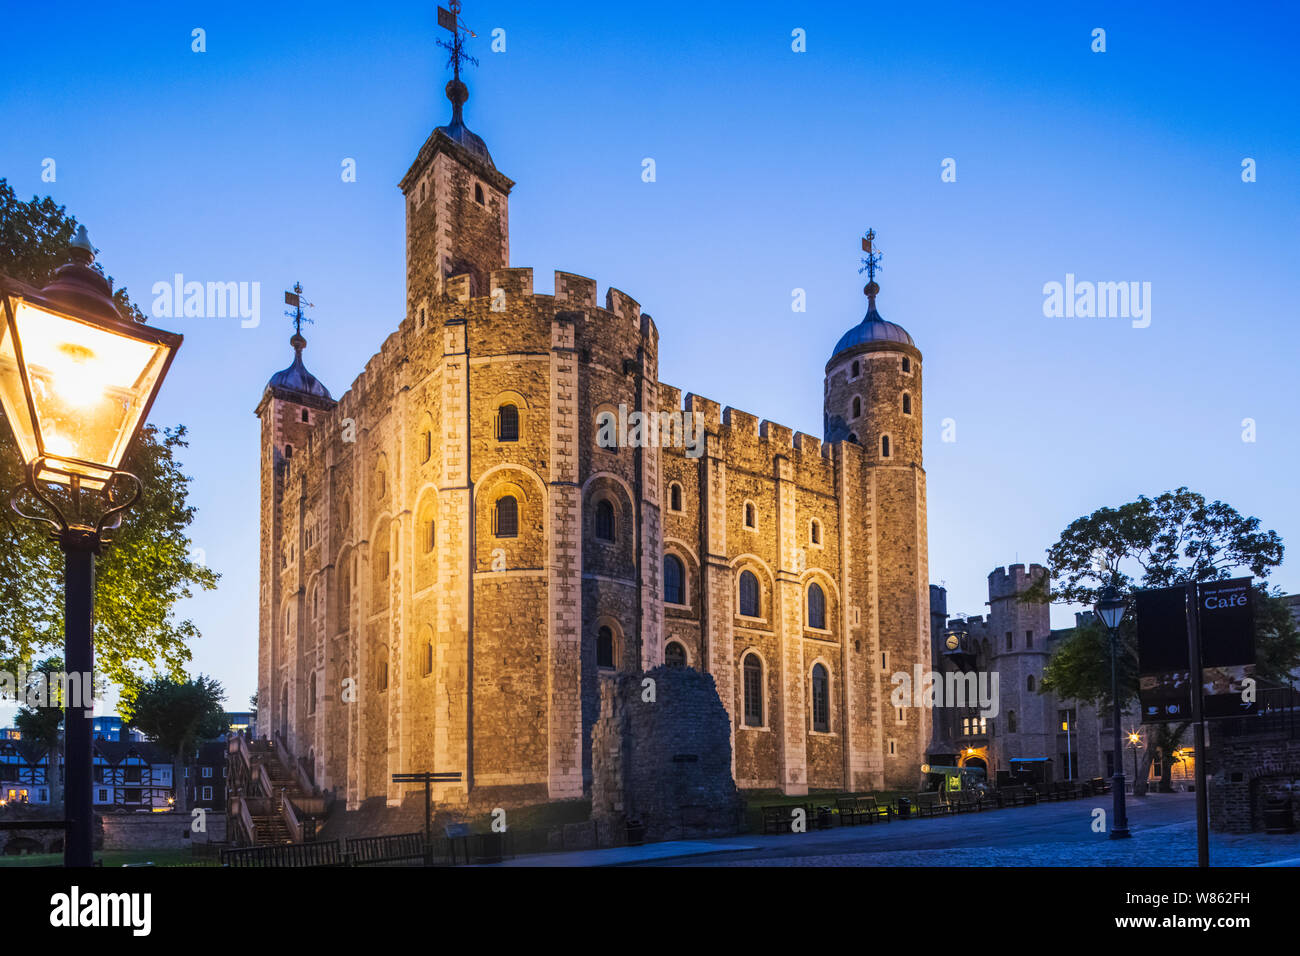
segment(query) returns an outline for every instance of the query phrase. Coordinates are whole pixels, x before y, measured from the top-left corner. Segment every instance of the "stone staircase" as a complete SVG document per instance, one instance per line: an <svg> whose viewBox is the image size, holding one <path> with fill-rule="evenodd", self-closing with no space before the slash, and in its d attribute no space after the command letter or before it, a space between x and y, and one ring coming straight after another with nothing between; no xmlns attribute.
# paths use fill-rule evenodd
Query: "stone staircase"
<svg viewBox="0 0 1300 956"><path fill-rule="evenodd" d="M256 746L249 748L250 779L257 782L257 795L264 798L264 805L269 812L262 814L252 813L251 817L255 831L255 845L284 844L295 842L283 815L284 801L301 800L305 795L295 773L283 763L280 755L273 746ZM260 792L265 789L259 768L264 769L270 784L269 793Z"/></svg>

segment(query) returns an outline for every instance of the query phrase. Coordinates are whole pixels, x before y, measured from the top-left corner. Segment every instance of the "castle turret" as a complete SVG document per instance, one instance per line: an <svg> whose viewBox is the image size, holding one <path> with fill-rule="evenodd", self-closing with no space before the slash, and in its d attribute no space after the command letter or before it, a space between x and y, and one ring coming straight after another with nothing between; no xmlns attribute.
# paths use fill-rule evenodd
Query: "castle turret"
<svg viewBox="0 0 1300 956"><path fill-rule="evenodd" d="M299 519L290 523L285 516L296 509L282 507L295 461L307 459L322 421L328 418L336 404L327 389L305 366L302 355L307 343L301 332L302 314L300 305L296 313L295 333L289 341L294 350L294 362L271 377L255 412L262 424L260 467L261 500L260 577L263 585L259 600L259 660L258 697L264 717L262 725L268 734L279 730L287 734L293 725L291 708L305 705L305 697L297 692L304 682L293 670L302 619L302 587L299 559L310 542L298 507ZM294 298L301 296L301 285L295 285Z"/></svg>
<svg viewBox="0 0 1300 956"><path fill-rule="evenodd" d="M514 182L496 169L484 140L466 127L462 111L470 93L460 78L460 33L455 34L455 76L444 89L452 107L452 120L434 130L399 184L406 201L407 314L422 328L431 304L443 296L446 278L467 274L471 277L469 293L472 297L491 294L487 287L490 272L509 266L508 198Z"/></svg>
<svg viewBox="0 0 1300 956"><path fill-rule="evenodd" d="M826 367L824 406L825 441L848 440L864 447L871 461L921 465L922 461L921 402L921 355L909 333L903 327L883 319L875 307L879 287L874 278L880 255L874 246L874 232L869 230L863 242L865 270L871 279L864 288L869 304L864 320L841 336Z"/></svg>
<svg viewBox="0 0 1300 956"><path fill-rule="evenodd" d="M998 568L989 574L989 626L994 668L999 674L999 716L995 739L997 770L1014 770L1011 760L1032 761L1055 758L1055 715L1049 713L1051 698L1040 691L1043 672L1049 659L1050 609L1046 603L1023 603L1019 597L1048 572L1040 565L1015 564L1005 568Z"/></svg>

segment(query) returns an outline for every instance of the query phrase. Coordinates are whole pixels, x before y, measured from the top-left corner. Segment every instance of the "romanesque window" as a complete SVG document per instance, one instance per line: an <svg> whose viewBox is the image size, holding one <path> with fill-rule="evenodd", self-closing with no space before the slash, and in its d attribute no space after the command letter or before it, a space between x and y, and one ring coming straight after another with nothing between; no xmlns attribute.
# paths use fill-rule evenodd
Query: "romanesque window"
<svg viewBox="0 0 1300 956"><path fill-rule="evenodd" d="M685 667L687 663L685 648L678 641L671 641L666 645L665 652L665 665L670 668L678 668Z"/></svg>
<svg viewBox="0 0 1300 956"><path fill-rule="evenodd" d="M902 356L902 371L906 373L910 373L911 369L911 365L910 358L906 356Z"/></svg>
<svg viewBox="0 0 1300 956"><path fill-rule="evenodd" d="M614 638L612 629L608 626L601 626L598 631L596 641L596 663L598 668L615 668Z"/></svg>
<svg viewBox="0 0 1300 956"><path fill-rule="evenodd" d="M761 661L755 653L747 654L743 663L744 721L746 726L759 727L763 726L763 670Z"/></svg>
<svg viewBox="0 0 1300 956"><path fill-rule="evenodd" d="M433 671L434 652L432 640L426 639L422 651L422 663L421 672L422 676L429 676Z"/></svg>
<svg viewBox="0 0 1300 956"><path fill-rule="evenodd" d="M432 431L427 429L422 434L421 441L422 452L421 463L429 462L432 454Z"/></svg>
<svg viewBox="0 0 1300 956"><path fill-rule="evenodd" d="M1026 687L1027 687L1027 691L1032 692L1035 690L1035 679L1032 674L1027 676Z"/></svg>
<svg viewBox="0 0 1300 956"><path fill-rule="evenodd" d="M825 597L821 587L816 583L811 583L808 589L808 627L816 629L825 629L826 625L825 612Z"/></svg>
<svg viewBox="0 0 1300 956"><path fill-rule="evenodd" d="M760 588L758 580L755 574L747 569L741 572L739 582L740 612L741 616L759 617L761 613Z"/></svg>
<svg viewBox="0 0 1300 956"><path fill-rule="evenodd" d="M376 687L378 692L383 693L388 689L389 676L388 671L388 662L386 658L378 660L376 671Z"/></svg>
<svg viewBox="0 0 1300 956"><path fill-rule="evenodd" d="M608 499L601 499L596 503L594 528L596 537L602 541L611 542L615 541L615 529L616 525L614 507Z"/></svg>
<svg viewBox="0 0 1300 956"><path fill-rule="evenodd" d="M890 457L890 440L888 434L881 437L881 455L884 459Z"/></svg>
<svg viewBox="0 0 1300 956"><path fill-rule="evenodd" d="M497 500L494 511L494 521L493 534L499 538L510 538L517 537L518 531L518 502L513 496L507 495Z"/></svg>
<svg viewBox="0 0 1300 956"><path fill-rule="evenodd" d="M745 528L752 530L756 529L756 509L753 503L747 502L744 504L743 519Z"/></svg>
<svg viewBox="0 0 1300 956"><path fill-rule="evenodd" d="M860 374L860 363L858 360L854 360L851 367L851 372L850 379L857 379Z"/></svg>
<svg viewBox="0 0 1300 956"><path fill-rule="evenodd" d="M1015 711L1008 711L1007 716L1007 729L1008 733L1017 733L1017 721Z"/></svg>
<svg viewBox="0 0 1300 956"><path fill-rule="evenodd" d="M862 413L862 409L861 398L858 396L854 396L852 403L852 412L851 417L855 419L859 418Z"/></svg>
<svg viewBox="0 0 1300 956"><path fill-rule="evenodd" d="M674 482L670 485L669 492L669 510L675 512L682 512L682 489L680 484Z"/></svg>
<svg viewBox="0 0 1300 956"><path fill-rule="evenodd" d="M819 663L814 666L812 672L812 712L813 730L819 732L829 732L829 677L826 668Z"/></svg>
<svg viewBox="0 0 1300 956"><path fill-rule="evenodd" d="M481 184L475 184L474 197L476 202L481 205L485 205L484 193Z"/></svg>
<svg viewBox="0 0 1300 956"><path fill-rule="evenodd" d="M910 394L905 392L902 396L902 410L904 414L908 415L912 414L912 403Z"/></svg>
<svg viewBox="0 0 1300 956"><path fill-rule="evenodd" d="M514 442L519 440L519 419L517 406L511 403L505 403L499 407L497 415L497 440L501 442Z"/></svg>
<svg viewBox="0 0 1300 956"><path fill-rule="evenodd" d="M382 500L386 494L386 472L382 467L377 471L375 483L376 485L376 496Z"/></svg>
<svg viewBox="0 0 1300 956"><path fill-rule="evenodd" d="M816 546L821 546L821 526L819 520L813 519L810 523L810 529L809 540L811 545Z"/></svg>
<svg viewBox="0 0 1300 956"><path fill-rule="evenodd" d="M684 566L680 558L672 554L665 554L663 563L664 569L664 599L666 603L680 605L685 604L684 580L685 580Z"/></svg>

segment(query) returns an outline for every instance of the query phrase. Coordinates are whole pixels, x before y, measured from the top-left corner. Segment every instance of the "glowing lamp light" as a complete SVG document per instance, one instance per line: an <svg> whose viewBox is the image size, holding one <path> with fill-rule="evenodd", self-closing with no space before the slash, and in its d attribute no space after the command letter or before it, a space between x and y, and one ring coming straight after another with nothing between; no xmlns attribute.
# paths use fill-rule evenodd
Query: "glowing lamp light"
<svg viewBox="0 0 1300 956"><path fill-rule="evenodd" d="M0 406L11 425L24 463L42 462L36 479L70 484L74 476L86 489L101 489L124 458L148 412L183 337L121 318L113 304L109 282L91 266L94 256L83 226L72 244L72 261L59 268L51 285L40 291L0 276L4 316L0 331Z"/></svg>

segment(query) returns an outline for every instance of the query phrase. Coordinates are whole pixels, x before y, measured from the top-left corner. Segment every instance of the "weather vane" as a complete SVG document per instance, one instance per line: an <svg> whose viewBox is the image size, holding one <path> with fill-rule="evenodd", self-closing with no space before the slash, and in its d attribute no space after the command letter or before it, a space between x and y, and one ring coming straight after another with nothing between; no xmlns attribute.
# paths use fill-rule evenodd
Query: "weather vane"
<svg viewBox="0 0 1300 956"><path fill-rule="evenodd" d="M473 38L477 38L476 34L466 26L459 16L461 7L459 0L451 0L449 10L439 6L437 17L440 26L452 33L453 38L450 43L442 40L436 41L438 46L442 47L450 52L448 64L453 67L454 74L453 81L459 84L461 63L465 61L477 66L478 62L475 58L465 53L463 49L464 33Z"/></svg>
<svg viewBox="0 0 1300 956"><path fill-rule="evenodd" d="M285 309L285 315L294 320L296 338L301 336L301 328L303 323L312 324L313 320L306 316L303 312L303 306L310 308L315 306L311 303L302 301L303 289L300 282L296 282L291 291L285 291L284 296L285 304L293 307L292 310Z"/></svg>
<svg viewBox="0 0 1300 956"><path fill-rule="evenodd" d="M869 280L863 291L868 296L870 308L874 309L876 295L879 291L879 286L875 279L875 273L883 268L880 264L881 254L874 246L875 234L873 229L869 228L862 240L862 249L866 254L861 260L863 264L858 273L867 272Z"/></svg>

